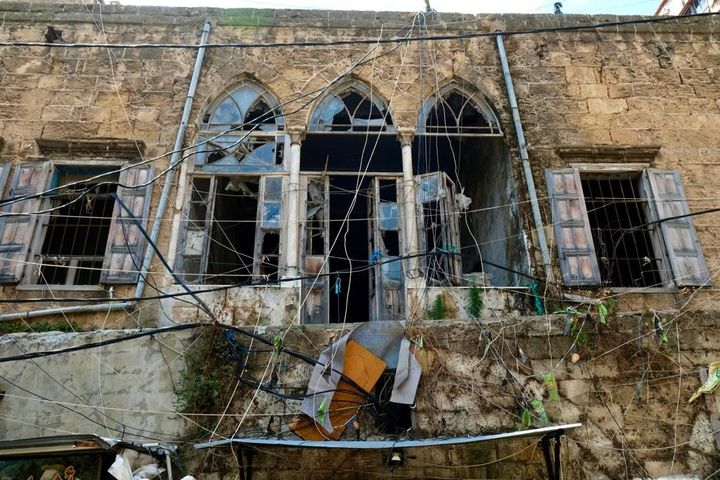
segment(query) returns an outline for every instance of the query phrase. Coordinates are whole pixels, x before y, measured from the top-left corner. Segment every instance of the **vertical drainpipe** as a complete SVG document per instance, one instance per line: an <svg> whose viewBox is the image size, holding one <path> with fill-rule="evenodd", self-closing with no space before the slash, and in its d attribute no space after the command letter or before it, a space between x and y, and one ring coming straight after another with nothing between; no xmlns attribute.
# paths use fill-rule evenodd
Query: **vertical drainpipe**
<svg viewBox="0 0 720 480"><path fill-rule="evenodd" d="M204 46L207 42L210 30L210 22L206 21L202 33L200 43L189 88L182 115L181 121L179 125L171 158L170 165L176 165L180 160L182 153L182 146L201 70L205 52ZM175 167L172 167L165 176L165 181L158 206L150 235L152 242L156 243L159 235L160 227L168 202L173 183ZM146 282L145 277L153 259L154 249L148 246L140 271L140 276L135 293L135 298L141 298ZM171 246L178 240L171 240ZM173 255L169 258L174 259Z"/></svg>
<svg viewBox="0 0 720 480"><path fill-rule="evenodd" d="M527 187L540 250L545 271L545 276L547 283L554 283L554 278L548 246L546 238L533 177L526 146L526 142L521 121L511 75L505 51L502 32L498 29L496 37L496 41L504 78L515 130L522 162L524 176Z"/></svg>

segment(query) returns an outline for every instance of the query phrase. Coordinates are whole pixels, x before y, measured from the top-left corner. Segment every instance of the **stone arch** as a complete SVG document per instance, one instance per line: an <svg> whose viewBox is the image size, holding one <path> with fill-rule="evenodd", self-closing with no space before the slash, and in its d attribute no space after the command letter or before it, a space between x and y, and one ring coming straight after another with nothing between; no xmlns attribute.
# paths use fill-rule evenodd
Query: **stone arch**
<svg viewBox="0 0 720 480"><path fill-rule="evenodd" d="M452 79L436 89L421 105L418 118L417 129L417 134L434 133L459 134L482 134L490 136L503 136L502 127L498 115L489 98L468 82L457 79Z"/></svg>

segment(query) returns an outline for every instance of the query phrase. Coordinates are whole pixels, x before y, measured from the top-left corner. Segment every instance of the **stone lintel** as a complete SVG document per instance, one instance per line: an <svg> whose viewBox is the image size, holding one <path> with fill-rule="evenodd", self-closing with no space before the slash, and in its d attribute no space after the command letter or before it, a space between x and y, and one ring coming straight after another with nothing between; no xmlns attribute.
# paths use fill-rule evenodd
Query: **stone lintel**
<svg viewBox="0 0 720 480"><path fill-rule="evenodd" d="M610 162L619 163L632 162L640 160L653 161L657 155L661 147L660 145L613 145L596 144L592 145L570 145L560 146L555 149L558 156L564 159L579 159L592 162L601 162L605 163Z"/></svg>
<svg viewBox="0 0 720 480"><path fill-rule="evenodd" d="M145 143L141 140L133 141L135 140L105 138L93 139L52 139L40 138L35 140L42 155L57 157L62 156L103 158L124 159L134 159L143 155L145 150Z"/></svg>

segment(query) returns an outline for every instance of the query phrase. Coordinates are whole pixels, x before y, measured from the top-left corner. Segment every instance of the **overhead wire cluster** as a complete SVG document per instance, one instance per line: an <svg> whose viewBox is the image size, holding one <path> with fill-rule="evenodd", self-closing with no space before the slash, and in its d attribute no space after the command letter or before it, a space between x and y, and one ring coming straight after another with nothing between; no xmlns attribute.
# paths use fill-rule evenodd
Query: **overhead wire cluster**
<svg viewBox="0 0 720 480"><path fill-rule="evenodd" d="M353 45L379 45L387 43L395 44L395 48L369 58L365 58L349 67L348 72L362 65L370 64L380 57L392 53L401 46L413 42L417 42L422 46L426 42L430 44L434 41L476 38L487 36L495 36L497 33L486 33L451 35L432 36L422 30L424 23L419 23L419 34L410 35L417 26L408 28L406 36L395 38L399 33L390 34L389 38L380 38L372 40L365 40L295 43L249 44L208 44L206 48L271 48L288 46L313 47ZM289 279L267 280L251 280L233 285L190 290L186 286L184 292L176 293L163 293L161 289L153 285L158 294L140 299L112 299L117 301L124 300L134 300L145 301L190 296L212 319L214 315L212 309L206 306L203 309L203 302L199 299L198 294L229 289L247 285L274 285L284 282L293 282L299 280L317 280L323 276L332 276L342 272L330 272L328 273L320 273L310 276L301 276ZM6 41L0 42L0 46L21 47L38 47L93 48L98 47L107 48L110 56L110 48L120 47L125 48L200 48L196 45L146 44L111 44L107 42L107 37L103 30L104 44L46 44L39 42L18 42ZM108 343L101 342L96 345L81 346L54 352L40 352L9 357L0 359L0 364L11 361L30 360L49 355L53 355L81 350L87 348L99 347L144 336L153 336L161 333L195 328L199 325L191 324L159 329L150 330L122 338L114 339ZM671 21L682 21L677 17L662 17L658 18L584 25L562 26L551 28L501 33L505 35L521 35L593 29L634 24L650 24ZM161 433L146 431L139 427L129 427L100 412L103 408L93 410L109 420L117 422L116 426L98 425L116 432L134 431L133 435L140 436L144 434L157 435L162 439ZM33 198L48 198L56 193L59 189L75 186L72 184L68 184L53 189L49 189L34 195L14 198L7 198L0 200L0 207ZM169 166L150 180L144 186L154 183L171 169L175 168L189 157L195 154L194 148L198 147L197 143L184 148L181 152L182 156L178 162ZM270 361L259 381L247 380L255 390L253 398L262 390L275 395L279 393L275 390L268 392L267 386L263 383L270 371ZM346 74L338 76L322 89L303 96L311 98L294 111L300 111L328 90ZM113 171L112 174L140 165L152 163L174 153L168 152L160 156L148 159ZM259 335L251 334L242 329L237 329L238 332L251 337L252 341L256 341L269 346L273 346L272 342ZM46 299L1 299L2 303L11 304L34 303L48 300ZM19 389L44 401L53 402L53 401L5 379ZM351 266L350 272L357 272L363 269L373 269L384 262L380 261L376 264L356 268ZM691 310L682 310L690 303L689 298L679 313L671 320L671 324L682 316L687 314ZM719 208L711 208L689 214L698 215L718 212ZM23 213L34 215L49 213L57 209L45 209L34 212ZM81 301L89 303L98 302L107 302L107 299L92 298ZM78 302L78 299L69 299L55 298L53 302ZM248 401L248 408L243 414L242 419L252 415L249 411L253 403ZM353 195L362 195L359 181ZM418 257L436 255L436 251L415 255ZM412 257L407 255L389 261L402 261ZM306 358L296 357L302 360L314 362L312 358L299 353ZM434 67L436 61L432 50L429 56ZM649 332L628 341L630 343L653 332ZM366 134L366 144L371 141L371 131ZM89 180L99 180L108 173L94 177ZM62 402L54 402L66 409L70 407ZM453 161L455 165L457 175L457 157L453 154ZM610 294L614 297L631 293L632 292ZM358 179L362 178L367 172L359 171ZM147 248L155 248L160 258L160 253L155 245L151 245ZM129 186L121 186L127 188L142 188L143 186ZM346 222L353 220L347 216L341 221ZM206 432L212 435L217 433L217 427L211 432ZM291 352L283 347L283 353L293 354ZM283 337L290 330L291 326L287 326ZM85 193L91 193L93 187L89 187ZM716 15L715 13L697 15L699 16ZM82 194L72 201L80 201ZM90 421L97 422L76 411ZM482 208L501 208L501 206L492 207L484 206ZM650 226L653 222L635 228ZM467 248L479 248L479 243L473 246ZM716 277L718 272L714 271L712 276ZM222 328L233 328L223 324ZM218 421L218 428L222 419L222 415ZM340 240L336 237L332 243ZM533 277L527 274L523 274L532 279ZM48 289L52 289L52 285L48 285ZM102 20L97 24L102 26ZM413 18L413 25L417 21ZM181 279L179 284L184 285ZM8 214L3 212L0 216ZM171 270L167 264L166 269ZM291 101L297 102L298 98ZM495 359L501 360L500 356ZM159 438L150 436L148 438ZM681 218L686 216L674 217ZM675 447L679 446L676 442ZM436 85L438 80L436 76Z"/></svg>

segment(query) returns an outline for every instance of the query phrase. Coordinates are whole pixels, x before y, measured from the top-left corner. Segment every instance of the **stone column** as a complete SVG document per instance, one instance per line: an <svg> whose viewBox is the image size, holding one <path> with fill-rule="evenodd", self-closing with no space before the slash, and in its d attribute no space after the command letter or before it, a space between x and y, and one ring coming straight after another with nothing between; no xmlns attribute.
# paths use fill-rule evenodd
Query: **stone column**
<svg viewBox="0 0 720 480"><path fill-rule="evenodd" d="M301 143L305 135L304 127L290 127L289 132L291 144L289 158L287 167L289 172L287 203L286 249L286 267L284 277L288 278L297 277L299 274L299 207L301 202L300 179L300 171Z"/></svg>
<svg viewBox="0 0 720 480"><path fill-rule="evenodd" d="M415 133L415 129L405 128L398 128L398 138L401 144L402 152L403 182L403 206L405 249L404 255L416 255L418 251L417 224L415 202L416 195L413 168L412 147L412 143ZM407 261L408 270L416 275L419 274L418 267L419 263L417 258L412 258Z"/></svg>

